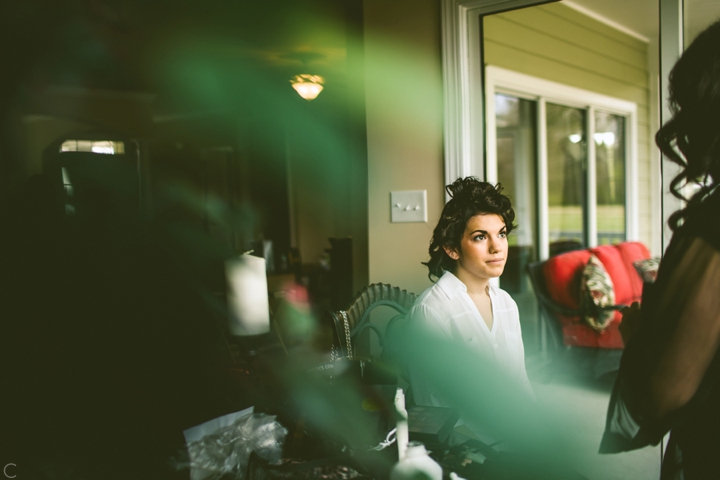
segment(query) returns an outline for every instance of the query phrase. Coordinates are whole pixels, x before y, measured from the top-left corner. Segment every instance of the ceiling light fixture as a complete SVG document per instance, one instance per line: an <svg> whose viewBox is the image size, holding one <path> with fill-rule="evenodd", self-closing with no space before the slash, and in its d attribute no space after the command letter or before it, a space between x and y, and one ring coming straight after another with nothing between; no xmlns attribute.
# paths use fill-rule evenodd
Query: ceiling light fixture
<svg viewBox="0 0 720 480"><path fill-rule="evenodd" d="M320 94L324 87L324 78L318 75L302 74L293 77L290 81L292 86L303 99L310 101L316 98Z"/></svg>

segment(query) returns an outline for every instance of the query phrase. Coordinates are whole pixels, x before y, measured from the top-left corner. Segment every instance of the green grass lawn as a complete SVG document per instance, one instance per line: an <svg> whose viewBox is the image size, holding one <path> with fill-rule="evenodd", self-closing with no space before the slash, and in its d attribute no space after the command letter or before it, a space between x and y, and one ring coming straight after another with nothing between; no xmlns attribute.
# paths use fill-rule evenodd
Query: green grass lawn
<svg viewBox="0 0 720 480"><path fill-rule="evenodd" d="M582 231L582 211L580 206L551 206L549 209L549 228L551 232L578 232ZM598 205L597 210L598 233L622 233L625 229L625 207L622 205Z"/></svg>

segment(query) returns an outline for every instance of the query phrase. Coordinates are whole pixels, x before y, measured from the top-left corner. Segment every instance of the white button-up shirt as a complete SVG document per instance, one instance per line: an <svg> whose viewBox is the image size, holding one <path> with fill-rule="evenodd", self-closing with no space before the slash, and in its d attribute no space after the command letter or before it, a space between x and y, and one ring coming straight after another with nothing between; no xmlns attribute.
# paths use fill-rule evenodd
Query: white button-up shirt
<svg viewBox="0 0 720 480"><path fill-rule="evenodd" d="M507 292L490 284L489 291L492 305L493 317L492 327L489 328L467 292L467 287L452 272L446 272L439 280L420 295L408 314L408 328L422 324L441 333L449 340L461 342L506 372L510 381L514 381L526 391L530 397L535 398L525 370L524 349L517 305ZM446 406L441 394L433 390L431 384L422 372L414 371L411 367L410 372L411 387L415 401L418 405L439 406Z"/></svg>

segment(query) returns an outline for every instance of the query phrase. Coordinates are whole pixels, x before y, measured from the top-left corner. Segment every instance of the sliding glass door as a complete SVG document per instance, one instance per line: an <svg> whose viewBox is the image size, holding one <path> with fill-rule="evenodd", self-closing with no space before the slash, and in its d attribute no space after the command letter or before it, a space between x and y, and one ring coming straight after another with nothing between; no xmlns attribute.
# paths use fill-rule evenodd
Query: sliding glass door
<svg viewBox="0 0 720 480"><path fill-rule="evenodd" d="M516 301L522 319L537 319L537 302L526 274L527 265L532 262L572 250L623 241L627 238L627 134L629 116L607 111L595 106L580 106L571 99L565 104L556 97L551 100L542 95L534 95L495 88L491 104L494 114L490 121L494 127L489 144L494 148L489 154L488 179L501 183L514 205L518 229L510 236L507 267L499 282ZM524 332L530 339L534 336L536 324L525 325Z"/></svg>
<svg viewBox="0 0 720 480"><path fill-rule="evenodd" d="M619 243L627 238L626 185L626 120L624 116L589 108L584 109L546 101L542 118L538 118L538 101L511 94L498 93L494 96L497 179L514 202L520 227L511 242L529 249L528 258L539 258L538 243L546 243L550 257L569 250L603 244ZM544 145L544 183L538 190L538 145ZM538 219L541 215L547 219L547 238L539 238ZM544 137L540 138L536 122L543 122ZM540 191L546 192L546 198L540 198Z"/></svg>
<svg viewBox="0 0 720 480"><path fill-rule="evenodd" d="M511 198L515 211L518 228L508 237L509 247L506 267L501 280L501 285L516 301L522 319L537 319L537 303L525 271L528 264L538 259L537 237L538 202L537 193L537 101L510 95L499 94L494 97L497 153L497 181L503 185L503 193ZM531 349L534 344L530 339L536 338L536 323L525 323L523 331L527 344Z"/></svg>
<svg viewBox="0 0 720 480"><path fill-rule="evenodd" d="M511 246L521 247L526 250L528 258L536 259L537 216L536 173L537 155L536 102L508 95L497 94L495 103L496 109L498 172L498 181L502 184L504 191L513 201L518 228L509 240Z"/></svg>

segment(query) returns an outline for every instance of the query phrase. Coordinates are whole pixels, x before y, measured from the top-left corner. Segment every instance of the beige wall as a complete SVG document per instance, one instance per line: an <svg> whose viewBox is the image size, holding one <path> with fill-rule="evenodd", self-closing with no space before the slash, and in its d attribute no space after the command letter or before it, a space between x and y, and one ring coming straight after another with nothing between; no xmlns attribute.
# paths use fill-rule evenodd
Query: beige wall
<svg viewBox="0 0 720 480"><path fill-rule="evenodd" d="M442 83L439 0L364 0L365 80L368 156L369 281L396 285L418 294L429 285L427 269L419 263L427 260L428 243L443 204L442 110ZM427 190L429 223L390 223L390 192L397 190Z"/></svg>
<svg viewBox="0 0 720 480"><path fill-rule="evenodd" d="M639 239L652 248L658 244L659 230L653 220L653 174L657 174L657 161L651 153L651 138L656 128L651 126L648 44L559 3L555 3L486 17L484 26L486 64L500 67L633 102L638 105L638 176L637 183L639 207Z"/></svg>

